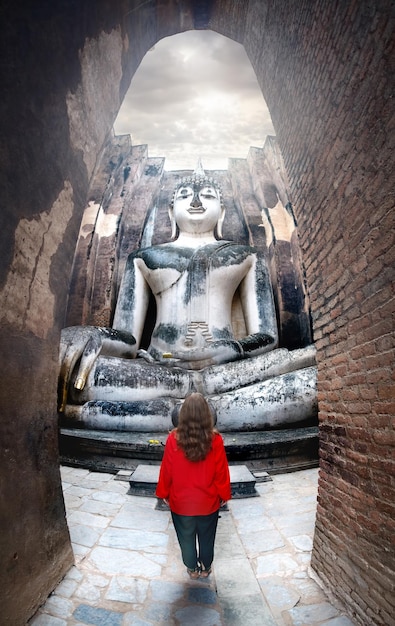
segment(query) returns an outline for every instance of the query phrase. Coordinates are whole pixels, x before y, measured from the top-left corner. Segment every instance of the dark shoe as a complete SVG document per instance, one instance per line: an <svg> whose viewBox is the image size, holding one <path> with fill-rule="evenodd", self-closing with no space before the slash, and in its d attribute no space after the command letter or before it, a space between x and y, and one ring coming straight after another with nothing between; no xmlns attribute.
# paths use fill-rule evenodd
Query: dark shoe
<svg viewBox="0 0 395 626"><path fill-rule="evenodd" d="M210 566L208 569L202 569L200 572L200 578L208 578L212 571Z"/></svg>

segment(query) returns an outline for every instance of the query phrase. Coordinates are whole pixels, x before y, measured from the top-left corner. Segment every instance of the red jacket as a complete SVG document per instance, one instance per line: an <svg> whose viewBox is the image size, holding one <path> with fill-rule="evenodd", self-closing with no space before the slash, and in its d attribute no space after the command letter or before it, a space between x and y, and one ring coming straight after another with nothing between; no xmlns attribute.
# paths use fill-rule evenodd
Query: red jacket
<svg viewBox="0 0 395 626"><path fill-rule="evenodd" d="M186 458L182 449L178 448L175 435L172 431L167 439L155 496L169 500L170 510L177 514L190 516L199 515L208 515L216 511L220 506L220 501L226 501L231 498L230 475L222 437L218 434L214 435L212 446L204 461L192 462Z"/></svg>

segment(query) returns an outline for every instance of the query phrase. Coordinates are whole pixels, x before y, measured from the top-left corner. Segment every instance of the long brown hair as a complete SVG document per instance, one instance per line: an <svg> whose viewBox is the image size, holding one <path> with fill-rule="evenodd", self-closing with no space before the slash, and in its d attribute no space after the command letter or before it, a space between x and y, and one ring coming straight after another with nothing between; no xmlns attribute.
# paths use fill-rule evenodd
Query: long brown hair
<svg viewBox="0 0 395 626"><path fill-rule="evenodd" d="M179 412L177 429L175 429L177 444L183 451L188 460L195 462L200 461L205 459L211 447L214 434L215 433L213 416L209 406L206 400L202 394L196 392L188 395L182 405Z"/></svg>

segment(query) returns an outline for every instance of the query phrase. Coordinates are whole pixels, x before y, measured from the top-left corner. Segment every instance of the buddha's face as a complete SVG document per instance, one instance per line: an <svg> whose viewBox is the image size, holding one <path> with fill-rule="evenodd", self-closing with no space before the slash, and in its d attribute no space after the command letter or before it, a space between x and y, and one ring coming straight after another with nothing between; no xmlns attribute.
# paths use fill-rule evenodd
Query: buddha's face
<svg viewBox="0 0 395 626"><path fill-rule="evenodd" d="M219 220L222 214L221 200L219 191L215 186L204 183L200 185L192 183L184 186L180 186L177 191L174 198L173 210L174 218L181 232L197 233L213 231Z"/></svg>

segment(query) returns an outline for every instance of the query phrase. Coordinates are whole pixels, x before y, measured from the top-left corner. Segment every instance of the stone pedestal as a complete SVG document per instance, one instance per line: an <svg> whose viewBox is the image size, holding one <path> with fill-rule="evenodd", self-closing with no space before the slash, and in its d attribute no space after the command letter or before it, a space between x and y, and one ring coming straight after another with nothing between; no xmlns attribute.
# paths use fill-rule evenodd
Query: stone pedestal
<svg viewBox="0 0 395 626"><path fill-rule="evenodd" d="M81 429L69 429L61 428L59 441L62 464L88 468L92 470L116 473L120 470L134 470L141 463L146 462L160 464L163 454L167 433L140 433L97 431ZM290 429L255 432L233 432L222 434L229 463L249 464L247 466L278 473L314 467L318 464L318 426L306 426Z"/></svg>

